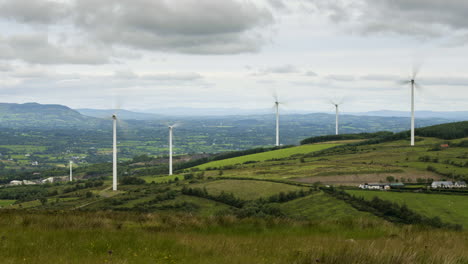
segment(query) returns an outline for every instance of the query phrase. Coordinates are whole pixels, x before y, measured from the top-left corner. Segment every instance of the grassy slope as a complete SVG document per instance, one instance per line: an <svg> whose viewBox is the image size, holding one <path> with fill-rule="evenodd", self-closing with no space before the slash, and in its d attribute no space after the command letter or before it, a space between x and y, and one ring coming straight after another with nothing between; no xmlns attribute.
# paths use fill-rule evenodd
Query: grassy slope
<svg viewBox="0 0 468 264"><path fill-rule="evenodd" d="M463 225L463 226L468 227L468 196L448 195L429 194L407 193L384 192L380 191L363 191L353 190L348 192L356 196L361 196L367 199L371 199L376 196L382 199L387 200L401 204L406 204L411 209L421 214L431 217L439 216L444 221Z"/></svg>
<svg viewBox="0 0 468 264"><path fill-rule="evenodd" d="M326 221L303 223L277 219L269 220L253 219L239 220L227 217L221 218L198 218L186 215L164 216L153 214L113 214L104 212L51 214L2 212L0 216L0 233L5 234L2 238L1 263L90 263L193 263L197 264L220 263L256 263L261 264L300 263L363 263L399 264L430 263L460 264L468 262L468 247L466 243L466 233L440 230L419 230L415 228L398 227L379 220L348 220L344 222Z"/></svg>
<svg viewBox="0 0 468 264"><path fill-rule="evenodd" d="M203 188L204 187L206 188L209 194L218 194L223 191L227 193L233 193L237 197L246 200L251 200L256 199L262 197L266 197L283 192L296 191L302 189L302 187L292 185L270 182L261 181L243 180L216 180L218 181L207 182L209 183L197 184L193 185L193 187Z"/></svg>
<svg viewBox="0 0 468 264"><path fill-rule="evenodd" d="M280 205L281 210L289 216L300 219L321 220L325 219L330 220L364 217L368 218L369 217L374 218L374 216L368 213L358 211L343 201L341 201L322 192L320 192L305 197L287 202Z"/></svg>
<svg viewBox="0 0 468 264"><path fill-rule="evenodd" d="M468 148L454 147L440 151L427 151L436 145L446 141L432 138L424 138L414 147L410 147L408 141L403 140L373 145L361 146L356 147L354 151L349 151L325 156L311 157L304 157L299 154L293 158L276 161L264 161L252 164L243 164L235 165L233 169L223 169L223 176L234 177L246 177L264 179L304 179L309 182L319 181L325 183L351 185L356 186L364 182L371 182L386 181L386 177L392 176L400 180L410 179L413 183L419 178L425 178L439 179L446 178L425 169L431 164L443 173L454 173L460 175L468 175L468 167L461 168L450 164L443 164L447 159L459 162L465 161L461 157L468 154ZM436 164L418 161L421 156L437 156L440 162ZM205 171L205 176L218 177L218 171ZM299 161L302 156L304 162Z"/></svg>
<svg viewBox="0 0 468 264"><path fill-rule="evenodd" d="M340 144L313 144L311 145L306 145L277 150L260 153L254 154L233 158L211 162L197 166L196 168L205 169L210 167L214 168L231 165L240 164L249 161L263 161L271 159L277 159L289 157L293 155L309 153L321 150L335 146Z"/></svg>

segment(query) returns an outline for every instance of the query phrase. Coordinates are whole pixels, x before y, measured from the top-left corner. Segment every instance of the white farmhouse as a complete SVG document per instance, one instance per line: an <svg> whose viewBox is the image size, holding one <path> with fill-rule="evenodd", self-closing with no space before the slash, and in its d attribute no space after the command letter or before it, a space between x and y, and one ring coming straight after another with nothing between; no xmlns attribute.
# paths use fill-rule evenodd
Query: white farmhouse
<svg viewBox="0 0 468 264"><path fill-rule="evenodd" d="M432 181L431 188L453 188L454 186L453 182L449 181L434 181L433 183Z"/></svg>
<svg viewBox="0 0 468 264"><path fill-rule="evenodd" d="M23 185L33 185L37 184L37 183L33 181L23 180L22 184L23 182Z"/></svg>
<svg viewBox="0 0 468 264"><path fill-rule="evenodd" d="M467 185L465 181L458 181L460 182L455 182L454 187L457 188L467 188Z"/></svg>
<svg viewBox="0 0 468 264"><path fill-rule="evenodd" d="M22 185L24 183L21 181L15 180L11 180L9 184L14 186L18 185Z"/></svg>
<svg viewBox="0 0 468 264"><path fill-rule="evenodd" d="M53 183L55 178L53 177L49 177L45 179L44 179L41 181L43 184L48 183Z"/></svg>

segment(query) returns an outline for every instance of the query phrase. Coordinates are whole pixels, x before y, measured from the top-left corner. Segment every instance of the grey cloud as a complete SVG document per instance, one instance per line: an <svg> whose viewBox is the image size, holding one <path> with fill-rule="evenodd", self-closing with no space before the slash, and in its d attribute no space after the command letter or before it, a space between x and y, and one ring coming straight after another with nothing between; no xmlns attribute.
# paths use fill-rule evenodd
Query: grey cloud
<svg viewBox="0 0 468 264"><path fill-rule="evenodd" d="M4 18L31 25L41 24L62 26L66 25L71 31L60 33L73 37L80 36L82 42L98 47L105 46L107 50L123 47L133 49L151 51L160 51L191 54L234 54L254 52L258 52L265 43L269 28L274 22L273 13L249 0L186 0L176 1L154 0L102 0L98 1L90 0L62 1L24 0L0 0L0 14ZM82 54L74 56L79 50L68 47L57 54L48 54L48 59L41 57L33 51L26 55L30 61L41 63L60 63L67 60L71 63L104 63L111 57L119 57L123 54L105 54L108 58L94 58L96 54ZM43 45L49 43L40 43L46 52L50 50Z"/></svg>
<svg viewBox="0 0 468 264"><path fill-rule="evenodd" d="M344 82L355 81L355 77L350 75L330 75L326 76L326 80L327 79L335 81L340 81Z"/></svg>
<svg viewBox="0 0 468 264"><path fill-rule="evenodd" d="M158 1L142 0L128 1L120 0L116 1L106 0L102 1L82 0L77 3L75 25L79 28L84 29L93 39L109 44L115 44L149 50L160 50L174 52L202 54L230 54L257 51L263 44L262 36L254 30L271 24L273 20L271 13L265 9L261 9L251 2L231 0L227 1L209 0Z"/></svg>
<svg viewBox="0 0 468 264"><path fill-rule="evenodd" d="M178 73L152 73L138 74L134 72L130 71L118 71L113 74L113 77L120 79L135 80L139 80L162 81L189 81L198 80L204 77L198 73L191 72L185 73L182 72Z"/></svg>
<svg viewBox="0 0 468 264"><path fill-rule="evenodd" d="M100 64L108 62L108 55L103 50L99 50L93 47L77 46L68 46L60 45L50 42L46 34L26 34L24 35L17 35L5 38L0 37L0 59L9 60L22 60L26 62L37 64Z"/></svg>
<svg viewBox="0 0 468 264"><path fill-rule="evenodd" d="M447 29L454 31L461 30L465 31L468 30L468 18L466 14L468 11L468 2L457 0L367 0L352 1L340 0L335 1L319 0L303 0L313 6L321 13L326 13L331 20L338 23L343 22L347 25L357 26L360 33L394 33L418 37L435 37L444 36L451 33Z"/></svg>
<svg viewBox="0 0 468 264"><path fill-rule="evenodd" d="M65 17L69 14L69 10L65 4L46 0L37 1L25 0L0 0L0 16L4 18L26 23L34 23L47 24L55 22Z"/></svg>
<svg viewBox="0 0 468 264"><path fill-rule="evenodd" d="M468 77L465 77L461 76L457 77L453 76L455 77L439 77L425 78L421 78L419 82L424 86L434 86L438 85L455 86L468 86Z"/></svg>
<svg viewBox="0 0 468 264"><path fill-rule="evenodd" d="M197 73L160 73L156 74L145 74L140 76L140 78L147 80L151 80L170 81L189 81L198 80L203 78L203 76Z"/></svg>
<svg viewBox="0 0 468 264"><path fill-rule="evenodd" d="M289 64L285 64L287 65L284 65L269 67L262 69L259 71L258 75L273 74L284 74L297 73L299 70L294 66Z"/></svg>
<svg viewBox="0 0 468 264"><path fill-rule="evenodd" d="M0 72L7 72L13 70L13 67L9 64L0 62Z"/></svg>
<svg viewBox="0 0 468 264"><path fill-rule="evenodd" d="M400 77L395 75L376 74L375 74L372 74L368 75L360 77L361 80L372 81L394 81L394 82L402 79L400 75Z"/></svg>
<svg viewBox="0 0 468 264"><path fill-rule="evenodd" d="M307 71L303 74L306 76L310 76L314 77L318 76L318 74L312 71Z"/></svg>

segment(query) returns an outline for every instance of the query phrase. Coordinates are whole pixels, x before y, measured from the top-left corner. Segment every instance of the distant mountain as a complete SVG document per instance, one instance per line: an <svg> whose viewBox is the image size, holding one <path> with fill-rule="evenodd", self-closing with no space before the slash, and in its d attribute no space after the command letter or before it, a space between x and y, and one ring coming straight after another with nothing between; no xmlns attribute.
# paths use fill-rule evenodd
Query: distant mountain
<svg viewBox="0 0 468 264"><path fill-rule="evenodd" d="M244 115L258 115L274 113L272 109L250 109L228 108L198 108L180 107L177 108L166 108L154 109L142 110L138 112L142 112L160 115L169 116L178 116L182 117L193 116L221 116Z"/></svg>
<svg viewBox="0 0 468 264"><path fill-rule="evenodd" d="M99 125L101 121L95 118L85 116L74 110L66 106L60 105L52 105L33 103L18 104L10 103L0 103L0 127L7 127L17 128L24 127L45 127L49 128L70 127L87 127Z"/></svg>
<svg viewBox="0 0 468 264"><path fill-rule="evenodd" d="M443 112L427 111L416 111L415 114L416 118L440 118L452 120L458 120L462 121L464 120L468 120L468 111L447 111ZM347 113L351 115L366 116L371 116L394 117L409 117L411 112L402 111L382 110L377 111L373 111L356 113Z"/></svg>
<svg viewBox="0 0 468 264"><path fill-rule="evenodd" d="M127 110L99 109L76 109L76 111L83 115L98 118L107 118L111 117L114 113L116 113L120 119L129 120L156 120L161 118L161 116L159 115L149 113L145 113L135 112Z"/></svg>

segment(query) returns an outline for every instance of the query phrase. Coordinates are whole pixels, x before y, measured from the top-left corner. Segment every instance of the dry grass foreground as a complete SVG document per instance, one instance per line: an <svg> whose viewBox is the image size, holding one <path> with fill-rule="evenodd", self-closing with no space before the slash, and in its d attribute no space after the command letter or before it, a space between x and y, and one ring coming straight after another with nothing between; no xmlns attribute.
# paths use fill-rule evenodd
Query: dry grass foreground
<svg viewBox="0 0 468 264"><path fill-rule="evenodd" d="M39 212L1 211L0 216L0 255L1 263L178 263L284 263L292 264L323 263L389 263L412 264L416 263L433 264L437 263L452 264L468 263L468 237L466 231L460 232L411 226L397 226L378 219L348 219L337 221L309 222L275 218L262 219L256 218L238 219L231 216L207 217L203 218L186 215L136 214L108 212Z"/></svg>

